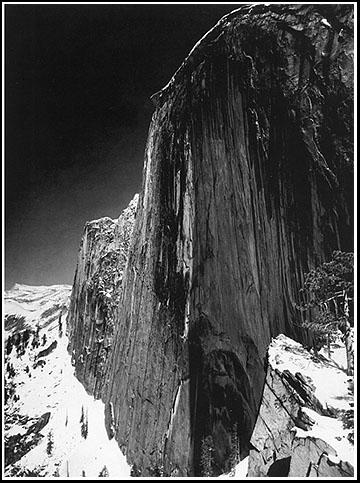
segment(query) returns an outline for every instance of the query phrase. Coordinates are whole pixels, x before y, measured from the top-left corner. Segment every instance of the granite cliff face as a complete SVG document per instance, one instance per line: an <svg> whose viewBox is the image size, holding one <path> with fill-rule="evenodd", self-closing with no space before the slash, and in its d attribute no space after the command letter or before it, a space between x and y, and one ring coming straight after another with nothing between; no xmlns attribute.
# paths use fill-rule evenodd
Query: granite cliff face
<svg viewBox="0 0 360 483"><path fill-rule="evenodd" d="M239 442L241 457L247 454L264 387L266 350L272 337L282 332L299 339L306 337L294 325L299 316L293 307L306 270L329 257L334 249L352 250L352 213L353 9L351 5L293 5L245 6L226 16L197 44L166 87L152 97L156 108L152 119L145 154L143 182L127 265L122 284L122 294L114 313L114 332L106 372L96 375L100 367L93 353L88 359L84 352L95 335L100 299L87 288L93 272L78 267L73 295L71 340L76 355L83 354L84 362L76 362L77 373L87 387L106 402L109 436L113 435L142 476L158 474L180 476L203 475L203 454L209 451L213 476L229 471L234 459L234 439ZM101 332L104 316L98 315ZM85 237L86 253L91 252ZM93 304L90 315L85 311Z"/></svg>
<svg viewBox="0 0 360 483"><path fill-rule="evenodd" d="M68 349L71 355L77 378L81 381L89 393L98 396L101 387L105 380L106 364L112 349L115 323L114 318L114 310L119 302L123 277L134 224L138 198L136 194L129 205L121 214L115 221L107 217L86 223L78 255L78 259L71 298L67 328L70 342Z"/></svg>

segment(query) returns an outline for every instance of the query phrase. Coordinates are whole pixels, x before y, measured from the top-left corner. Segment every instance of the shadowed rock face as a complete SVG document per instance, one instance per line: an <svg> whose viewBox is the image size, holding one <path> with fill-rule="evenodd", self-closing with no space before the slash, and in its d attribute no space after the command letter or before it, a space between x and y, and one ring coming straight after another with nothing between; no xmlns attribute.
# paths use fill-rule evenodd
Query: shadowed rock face
<svg viewBox="0 0 360 483"><path fill-rule="evenodd" d="M351 250L353 68L352 7L339 5L259 5L243 7L225 17L198 43L167 86L152 97L156 107L151 124L146 148L143 183L120 303L116 312L112 351L101 395L111 410L112 430L118 443L144 477L161 471L166 475L188 476L202 474L203 439L212 437L213 475L229 470L233 455L232 435L236 429L242 455L246 454L260 403L265 378L264 357L271 337L281 332L296 338L305 338L293 324L299 316L294 309L303 275L311 267L327 258L334 249ZM79 349L87 343L88 332L80 324L73 334ZM79 377L90 378L87 365L84 372L77 366Z"/></svg>

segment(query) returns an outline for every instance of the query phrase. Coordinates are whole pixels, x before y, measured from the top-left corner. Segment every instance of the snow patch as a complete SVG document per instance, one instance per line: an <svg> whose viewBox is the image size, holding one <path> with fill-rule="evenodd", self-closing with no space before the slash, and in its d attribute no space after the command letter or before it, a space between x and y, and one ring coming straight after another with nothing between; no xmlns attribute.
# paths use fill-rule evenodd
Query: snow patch
<svg viewBox="0 0 360 483"><path fill-rule="evenodd" d="M235 468L235 473L231 472L227 474L220 475L219 478L221 479L230 478L241 479L246 478L248 470L249 457L246 457L237 464Z"/></svg>
<svg viewBox="0 0 360 483"><path fill-rule="evenodd" d="M302 408L302 411L306 413L315 423L310 430L305 431L299 428L296 428L296 435L303 438L312 437L320 439L327 442L331 446L333 447L337 454L329 454L328 457L335 463L339 463L340 460L350 462L353 466L354 462L354 449L347 437L350 431L343 428L343 424L341 420L320 415L316 412L308 408Z"/></svg>
<svg viewBox="0 0 360 483"><path fill-rule="evenodd" d="M322 24L332 29L332 28L331 24L326 20L328 19L322 18L321 21Z"/></svg>
<svg viewBox="0 0 360 483"><path fill-rule="evenodd" d="M334 361L323 356L321 360L317 358L309 352L299 343L289 338L281 333L277 338L273 339L269 347L269 362L273 368L281 372L287 369L294 374L299 371L304 377L309 379L315 385L315 395L324 408L330 406L334 408L345 410L350 409L350 398L348 392L348 377L345 372L345 370ZM337 353L338 360L346 356L345 346L339 342L337 352L341 352L342 356Z"/></svg>

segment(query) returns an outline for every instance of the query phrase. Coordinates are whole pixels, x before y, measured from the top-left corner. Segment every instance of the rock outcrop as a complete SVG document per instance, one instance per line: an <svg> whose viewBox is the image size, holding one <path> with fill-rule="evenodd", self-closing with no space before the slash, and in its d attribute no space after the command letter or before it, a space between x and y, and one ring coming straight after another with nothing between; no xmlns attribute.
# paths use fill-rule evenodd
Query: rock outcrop
<svg viewBox="0 0 360 483"><path fill-rule="evenodd" d="M234 457L234 440L239 442L241 458L247 453L261 400L266 373L265 356L270 339L281 332L305 340L296 323L300 316L294 308L305 271L328 258L334 249L352 250L353 5L300 5L243 6L225 17L197 44L166 87L153 96L155 107L146 147L143 180L129 257L122 283L122 294L114 314L114 333L105 375L96 337L107 338L103 299L89 289L98 264L91 265L105 245L91 235L92 225L87 229L74 285L70 333L77 374L87 388L106 402L109 429L140 475L200 476L204 471L204 454L211 454L210 469L214 476L230 470Z"/></svg>
<svg viewBox="0 0 360 483"><path fill-rule="evenodd" d="M137 209L138 195L135 195L129 205L121 214L115 221L107 217L86 223L78 255L78 259L67 323L67 329L70 341L68 349L71 354L77 377L81 381L88 392L97 396L105 380L105 372L107 361L112 349L114 329L114 309L119 303L123 274L126 263Z"/></svg>
<svg viewBox="0 0 360 483"><path fill-rule="evenodd" d="M36 355L36 359L39 359L48 355L57 347L57 342L55 339L47 348L42 350Z"/></svg>
<svg viewBox="0 0 360 483"><path fill-rule="evenodd" d="M25 434L16 434L5 439L5 467L14 463L21 459L21 458L40 442L44 436L41 433L42 429L48 424L51 413L47 412L37 419L38 420L28 428Z"/></svg>
<svg viewBox="0 0 360 483"><path fill-rule="evenodd" d="M344 415L351 410L350 402L352 398L348 388L346 372L332 361L313 356L299 344L280 334L271 344L269 351L270 355L263 395L258 417L250 442L251 446L249 458L248 477L307 477L311 476L332 477L354 476L354 467L346 458L353 460L353 447L348 437L351 431L344 423Z"/></svg>

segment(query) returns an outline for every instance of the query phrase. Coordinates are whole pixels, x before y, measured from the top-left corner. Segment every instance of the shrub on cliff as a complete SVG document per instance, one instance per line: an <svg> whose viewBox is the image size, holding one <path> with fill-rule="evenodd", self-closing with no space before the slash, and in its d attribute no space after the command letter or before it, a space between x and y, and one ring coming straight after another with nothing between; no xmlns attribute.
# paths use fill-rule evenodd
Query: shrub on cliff
<svg viewBox="0 0 360 483"><path fill-rule="evenodd" d="M6 330L10 330L16 328L19 332L19 330L23 329L26 323L25 317L15 314L6 314L4 320L5 324L5 328Z"/></svg>
<svg viewBox="0 0 360 483"><path fill-rule="evenodd" d="M99 477L109 477L109 472L106 466L106 464L101 471L100 470Z"/></svg>
<svg viewBox="0 0 360 483"><path fill-rule="evenodd" d="M130 476L133 477L141 477L141 470L137 468L136 464L134 463L132 467L131 466Z"/></svg>
<svg viewBox="0 0 360 483"><path fill-rule="evenodd" d="M80 422L81 428L81 436L85 439L87 438L88 434L88 415L87 411L85 415L84 410L83 406L82 405Z"/></svg>
<svg viewBox="0 0 360 483"><path fill-rule="evenodd" d="M231 433L231 444L230 465L231 469L230 474L230 476L235 476L236 470L236 466L240 460L239 442L238 431L238 427L237 423L234 423Z"/></svg>
<svg viewBox="0 0 360 483"><path fill-rule="evenodd" d="M6 347L6 354L9 355L11 354L13 346L13 340L11 336L9 336L7 340Z"/></svg>
<svg viewBox="0 0 360 483"><path fill-rule="evenodd" d="M213 439L211 435L202 438L201 449L200 463L202 471L202 476L207 477L211 477L212 475L213 456L214 446Z"/></svg>
<svg viewBox="0 0 360 483"><path fill-rule="evenodd" d="M160 464L158 465L152 466L148 468L149 474L152 477L163 477L164 475L164 470L162 465Z"/></svg>
<svg viewBox="0 0 360 483"><path fill-rule="evenodd" d="M300 304L295 306L300 310L308 311L309 317L301 325L310 330L314 335L317 340L326 338L329 346L329 342L332 335L340 331L342 335L346 349L347 355L347 364L348 374L353 374L352 326L354 325L353 310L354 280L354 258L353 253L334 251L330 262L325 262L318 267L305 274L305 280L303 286L300 291L303 300Z"/></svg>
<svg viewBox="0 0 360 483"><path fill-rule="evenodd" d="M46 450L48 455L51 456L52 454L54 443L53 435L52 431L49 431L48 436L47 450Z"/></svg>

